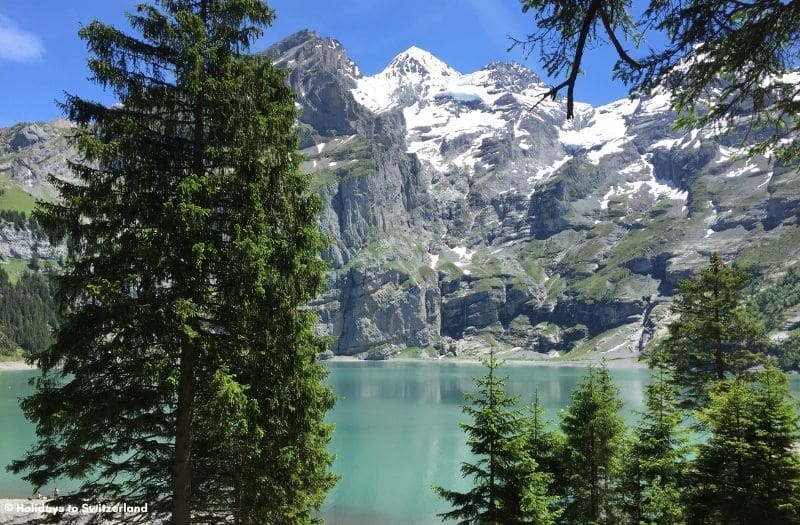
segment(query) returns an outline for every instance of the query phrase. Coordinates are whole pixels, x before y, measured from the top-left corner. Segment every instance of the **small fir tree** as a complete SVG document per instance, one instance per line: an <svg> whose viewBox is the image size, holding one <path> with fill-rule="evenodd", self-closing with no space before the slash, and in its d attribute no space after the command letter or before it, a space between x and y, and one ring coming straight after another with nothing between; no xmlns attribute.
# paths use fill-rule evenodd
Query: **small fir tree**
<svg viewBox="0 0 800 525"><path fill-rule="evenodd" d="M566 523L590 523L617 524L617 510L614 504L618 481L617 477L620 467L620 460L626 427L619 413L622 406L618 391L604 363L599 368L591 367L572 393L572 405L562 413L561 428L565 436L565 469L567 481L564 519Z"/></svg>
<svg viewBox="0 0 800 525"><path fill-rule="evenodd" d="M554 511L560 508L560 504L566 484L566 479L564 473L564 436L556 429L552 429L550 422L546 419L544 410L537 390L534 395L533 401L526 411L524 435L527 453L537 462L539 472L547 476L550 487L550 492L557 497L552 502Z"/></svg>
<svg viewBox="0 0 800 525"><path fill-rule="evenodd" d="M679 428L684 415L677 405L676 390L667 371L660 368L655 373L651 383L646 387L645 410L641 415L640 424L634 431L627 448L623 479L625 505L632 522L665 525L676 525L686 521L682 502L681 487L684 482L688 450L688 443L685 433Z"/></svg>
<svg viewBox="0 0 800 525"><path fill-rule="evenodd" d="M705 422L710 435L708 441L699 445L697 457L693 463L690 481L692 489L687 498L690 523L721 523L744 524L777 523L790 525L800 523L800 458L795 448L800 437L796 404L790 400L787 378L784 373L770 366L755 383L744 382L741 378L720 383L712 393L708 407L697 415Z"/></svg>
<svg viewBox="0 0 800 525"><path fill-rule="evenodd" d="M671 307L680 317L668 325L669 335L658 344L651 358L651 364L668 368L673 374L675 384L679 387L682 406L689 408L701 407L706 404L709 390L714 383L747 370L762 361L768 342L762 325L755 321L743 305L742 291L749 278L745 272L725 264L718 255L711 255L708 267L701 269L691 278L678 282L678 294Z"/></svg>
<svg viewBox="0 0 800 525"><path fill-rule="evenodd" d="M461 471L464 476L473 479L474 485L469 491L462 493L434 486L434 490L439 496L452 504L453 510L440 514L444 520L457 520L460 525L476 524L497 525L530 524L553 524L557 515L551 509L551 498L548 494L549 477L539 471L536 463L527 452L521 412L515 408L517 398L507 396L504 390L506 377L497 377L498 362L493 353L482 362L488 371L483 378L474 378L478 390L477 394L465 393L465 397L469 404L462 406L462 411L472 419L472 423L460 425L467 435L468 445L476 458L475 462L462 462Z"/></svg>

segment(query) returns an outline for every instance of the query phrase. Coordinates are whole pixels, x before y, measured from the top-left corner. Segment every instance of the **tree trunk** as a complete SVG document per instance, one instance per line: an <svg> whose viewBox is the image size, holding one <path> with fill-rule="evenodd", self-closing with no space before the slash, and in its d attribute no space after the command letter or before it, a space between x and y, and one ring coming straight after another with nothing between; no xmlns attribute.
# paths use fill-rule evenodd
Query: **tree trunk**
<svg viewBox="0 0 800 525"><path fill-rule="evenodd" d="M176 415L175 444L175 457L173 487L173 500L174 504L173 521L174 525L190 525L190 506L192 467L191 459L192 443L192 414L194 390L193 386L194 364L195 358L193 345L185 343L181 352L178 397Z"/></svg>
<svg viewBox="0 0 800 525"><path fill-rule="evenodd" d="M186 341L181 349L180 370L176 419L175 464L173 493L174 503L174 511L173 520L175 525L189 525L191 520L192 446L192 419L194 391L194 377L196 356L194 344L190 341ZM202 85L205 65L199 71L200 78L195 80L202 86L193 107L193 171L196 176L202 176L204 172L205 149L204 136L204 123L205 101ZM200 0L200 17L205 23L208 19L208 0Z"/></svg>

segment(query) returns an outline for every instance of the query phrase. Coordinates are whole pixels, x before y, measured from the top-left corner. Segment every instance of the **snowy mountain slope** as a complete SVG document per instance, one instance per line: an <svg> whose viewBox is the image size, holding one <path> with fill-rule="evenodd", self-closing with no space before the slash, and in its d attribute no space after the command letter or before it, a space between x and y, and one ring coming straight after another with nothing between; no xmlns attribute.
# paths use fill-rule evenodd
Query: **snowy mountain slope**
<svg viewBox="0 0 800 525"><path fill-rule="evenodd" d="M766 279L800 259L800 179L794 169L763 158L745 160L739 130L720 140L704 129L675 133L666 95L619 101L599 107L578 103L575 119L566 121L563 100L539 100L548 87L521 64L494 63L472 73L460 73L427 52L413 47L391 60L384 71L366 78L339 43L304 30L266 50L280 67L290 69L289 80L297 95L304 169L326 202L320 222L333 241L325 256L332 262L328 291L312 305L320 315L320 330L335 337L332 353L377 358L398 354L479 353L495 343L519 358L550 358L570 351L593 352L609 357L635 355L661 326L676 282L703 263L711 250L747 265ZM0 163L12 180L26 180L19 161L43 147L30 144L15 152L8 146ZM11 141L17 131L1 135Z"/></svg>
<svg viewBox="0 0 800 525"><path fill-rule="evenodd" d="M363 217L365 208L393 209L389 216L369 224L371 230L332 275L332 290L319 304L326 330L337 337L336 353L381 357L410 346L455 352L477 350L492 339L516 348L519 355L530 356L529 350L562 352L575 347L638 351L651 335L677 280L702 263L713 249L730 258L755 259L759 269L776 263L758 259L760 244L794 239L798 188L789 168L774 165L764 159L747 162L738 157L744 145L716 141L707 131L674 132L666 95L619 101L598 108L579 103L576 118L566 122L563 100L539 100L548 87L523 65L495 63L473 73L459 73L423 49L411 48L391 60L385 70L371 77L356 76L354 83L342 81L340 98L362 109L357 127L365 131L348 142L365 138L368 146L386 145L380 134L369 136L376 128L391 129L393 152L386 157L367 150L372 169L352 170L342 165L315 146L308 147L309 164L330 203L332 231L354 215ZM329 136L313 139L330 145ZM335 251L348 252L339 242Z"/></svg>

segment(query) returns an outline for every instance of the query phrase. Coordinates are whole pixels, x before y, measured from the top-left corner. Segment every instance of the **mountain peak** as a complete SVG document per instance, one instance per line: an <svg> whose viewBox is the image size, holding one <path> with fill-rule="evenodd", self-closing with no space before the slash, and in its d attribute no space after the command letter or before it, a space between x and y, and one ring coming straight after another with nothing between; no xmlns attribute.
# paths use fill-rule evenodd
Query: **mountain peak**
<svg viewBox="0 0 800 525"><path fill-rule="evenodd" d="M415 74L421 77L440 76L448 76L457 74L457 72L443 61L429 52L416 46L411 46L406 50L399 54L391 61L386 70L389 71L394 71L401 74Z"/></svg>
<svg viewBox="0 0 800 525"><path fill-rule="evenodd" d="M303 29L292 34L284 38L280 41L272 45L260 54L265 54L277 58L291 50L311 42L317 42L322 40L320 36L316 31L308 29Z"/></svg>

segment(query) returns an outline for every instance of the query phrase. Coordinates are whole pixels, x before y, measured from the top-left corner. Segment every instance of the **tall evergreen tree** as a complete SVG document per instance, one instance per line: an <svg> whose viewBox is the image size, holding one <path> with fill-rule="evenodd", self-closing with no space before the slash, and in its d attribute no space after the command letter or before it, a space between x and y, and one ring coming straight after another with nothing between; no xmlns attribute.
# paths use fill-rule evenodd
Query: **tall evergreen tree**
<svg viewBox="0 0 800 525"><path fill-rule="evenodd" d="M36 425L39 443L12 466L37 488L59 478L80 479L80 488L64 500L75 503L91 500L148 502L151 511L171 514L173 524L218 523L229 517L240 523L309 523L335 479L329 471L332 457L325 449L331 431L323 417L334 401L316 357L324 344L312 331L314 316L303 306L322 289L324 265L319 256L325 244L316 224L320 204L299 169L294 100L284 75L263 58L245 55L249 45L273 19L274 13L260 0L155 0L130 14L131 35L96 21L79 31L93 56L88 62L96 83L115 92L121 103L109 107L68 94L63 109L78 126L77 144L83 159L71 165L79 182L52 181L64 196L61 203L43 204L37 217L55 243L67 239L73 249L57 288L63 317L54 345L30 358L43 370L35 393L23 402L24 412Z"/></svg>
<svg viewBox="0 0 800 525"><path fill-rule="evenodd" d="M620 466L620 456L626 428L619 412L622 406L618 391L604 363L601 367L591 367L572 393L572 404L562 414L561 427L565 437L565 468L567 480L564 523L575 524L597 523L610 525L618 522L618 511L614 504Z"/></svg>
<svg viewBox="0 0 800 525"><path fill-rule="evenodd" d="M507 396L504 390L505 377L498 377L496 372L500 366L493 353L483 363L487 370L485 377L473 379L478 389L477 394L464 393L468 403L461 408L473 421L461 425L468 438L468 444L476 459L474 463L466 462L461 465L461 474L474 480L474 486L467 492L463 493L435 486L433 491L453 505L454 509L439 515L446 520L457 520L460 525L476 524L495 525L538 524L545 525L554 523L558 513L551 510L552 498L548 494L549 476L538 471L537 464L526 452L525 436L522 432L522 414L515 407L518 398Z"/></svg>
<svg viewBox="0 0 800 525"><path fill-rule="evenodd" d="M760 362L768 342L762 325L754 320L743 304L742 291L749 278L744 271L725 264L718 255L711 255L708 266L700 270L691 278L680 281L677 288L678 294L671 307L680 317L668 325L669 335L659 343L651 359L651 364L667 367L674 375L674 381L681 389L680 394L683 405L687 407L704 406L707 400L708 390L713 383L742 372Z"/></svg>
<svg viewBox="0 0 800 525"><path fill-rule="evenodd" d="M685 481L688 447L686 436L679 426L685 415L677 406L677 393L667 370L658 368L651 382L646 388L645 412L641 414L641 422L633 432L628 449L623 474L626 504L631 522L665 525L677 525L685 521L681 489Z"/></svg>
<svg viewBox="0 0 800 525"><path fill-rule="evenodd" d="M757 383L748 383L741 379L729 380L719 384L711 395L709 405L697 416L704 420L710 434L707 442L700 444L690 480L692 489L688 498L689 522L695 523L758 524L763 523L800 524L800 458L794 448L800 437L796 404L790 401L786 375L769 366Z"/></svg>

